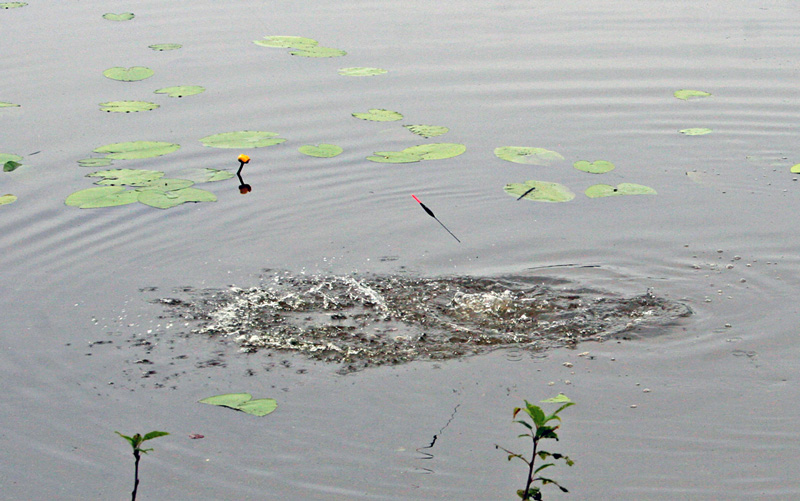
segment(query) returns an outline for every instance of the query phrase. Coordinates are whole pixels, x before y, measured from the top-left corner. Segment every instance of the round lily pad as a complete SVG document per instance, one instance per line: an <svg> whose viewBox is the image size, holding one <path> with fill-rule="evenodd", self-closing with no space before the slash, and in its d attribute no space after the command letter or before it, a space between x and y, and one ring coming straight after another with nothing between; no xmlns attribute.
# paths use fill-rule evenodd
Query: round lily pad
<svg viewBox="0 0 800 501"><path fill-rule="evenodd" d="M114 80L130 82L143 80L150 77L154 74L153 70L149 68L140 66L128 67L130 68L120 67L113 67L105 70L102 74L106 77Z"/></svg>
<svg viewBox="0 0 800 501"><path fill-rule="evenodd" d="M113 169L98 171L86 175L88 177L98 177L103 178L95 183L101 185L122 186L147 186L150 182L164 177L164 172L152 170L138 169Z"/></svg>
<svg viewBox="0 0 800 501"><path fill-rule="evenodd" d="M367 160L380 163L412 163L421 161L423 159L418 155L402 151L398 152L389 151L385 152L376 152L371 156L367 157Z"/></svg>
<svg viewBox="0 0 800 501"><path fill-rule="evenodd" d="M125 21L133 19L136 16L130 12L126 12L118 14L114 13L107 13L102 16L105 19L113 21Z"/></svg>
<svg viewBox="0 0 800 501"><path fill-rule="evenodd" d="M218 148L226 148L233 149L265 147L279 144L285 142L285 139L277 137L278 133L263 131L237 131L210 135L199 140L206 146Z"/></svg>
<svg viewBox="0 0 800 501"><path fill-rule="evenodd" d="M316 145L309 145L301 146L298 150L302 153L309 156L324 158L329 158L334 157L342 153L343 149L336 145L323 143Z"/></svg>
<svg viewBox="0 0 800 501"><path fill-rule="evenodd" d="M175 86L171 87L163 88L155 90L154 93L161 94L166 94L170 97L175 97L180 98L186 96L198 94L204 92L206 88L199 86Z"/></svg>
<svg viewBox="0 0 800 501"><path fill-rule="evenodd" d="M162 44L157 44L149 45L148 47L156 51L163 51L176 50L182 48L182 44L174 43L166 43Z"/></svg>
<svg viewBox="0 0 800 501"><path fill-rule="evenodd" d="M361 119L371 121L397 121L402 119L403 115L398 112L384 109L371 109L366 113L352 113L352 116Z"/></svg>
<svg viewBox="0 0 800 501"><path fill-rule="evenodd" d="M345 76L372 76L384 74L388 73L388 71L384 69L371 67L351 67L349 68L340 68L338 71L339 74Z"/></svg>
<svg viewBox="0 0 800 501"><path fill-rule="evenodd" d="M185 188L171 191L166 191L155 189L148 189L138 190L138 201L155 208L165 209L170 208L189 202L217 202L217 197L212 193L205 190L194 188Z"/></svg>
<svg viewBox="0 0 800 501"><path fill-rule="evenodd" d="M253 415L261 417L271 413L277 408L277 403L275 399L267 398L262 399L254 399L239 405L238 410Z"/></svg>
<svg viewBox="0 0 800 501"><path fill-rule="evenodd" d="M180 149L180 145L172 143L152 141L134 141L130 142L115 143L99 147L93 150L93 152L106 154L108 158L115 159L138 159L162 156Z"/></svg>
<svg viewBox="0 0 800 501"><path fill-rule="evenodd" d="M100 103L101 111L122 113L126 113L153 110L160 107L160 105L151 102L139 101L114 101L110 102Z"/></svg>
<svg viewBox="0 0 800 501"><path fill-rule="evenodd" d="M466 146L462 144L452 143L434 143L430 144L426 144L410 147L403 150L404 153L418 155L423 160L431 160L451 158L463 154L466 150Z"/></svg>
<svg viewBox="0 0 800 501"><path fill-rule="evenodd" d="M635 195L658 194L655 190L647 186L631 183L621 183L615 187L607 184L599 184L591 186L585 190L586 196L592 198L627 195Z"/></svg>
<svg viewBox="0 0 800 501"><path fill-rule="evenodd" d="M157 190L163 192L181 190L192 186L195 184L193 180L184 179L164 178L162 177L134 185L138 187L140 192L146 190Z"/></svg>
<svg viewBox="0 0 800 501"><path fill-rule="evenodd" d="M684 129L678 131L683 134L692 136L701 135L705 135L714 132L709 128L690 128Z"/></svg>
<svg viewBox="0 0 800 501"><path fill-rule="evenodd" d="M546 166L558 161L564 160L563 156L556 152L542 148L511 146L499 147L494 150L495 155L500 158L509 161L517 163Z"/></svg>
<svg viewBox="0 0 800 501"><path fill-rule="evenodd" d="M15 195L11 194L7 194L0 196L0 205L5 205L13 203L18 199Z"/></svg>
<svg viewBox="0 0 800 501"><path fill-rule="evenodd" d="M191 180L197 183L213 182L225 180L234 177L234 173L229 171L209 168L194 168L179 172L181 177L181 178Z"/></svg>
<svg viewBox="0 0 800 501"><path fill-rule="evenodd" d="M703 91L695 90L682 89L674 92L674 97L683 100L687 100L711 96L712 94Z"/></svg>
<svg viewBox="0 0 800 501"><path fill-rule="evenodd" d="M4 3L0 3L0 9L5 9L18 8L23 7L28 5L28 3L24 2L2 2Z"/></svg>
<svg viewBox="0 0 800 501"><path fill-rule="evenodd" d="M573 166L577 169L589 173L600 174L608 172L614 169L615 165L610 162L602 160L597 160L593 162L590 162L583 160L574 163Z"/></svg>
<svg viewBox="0 0 800 501"><path fill-rule="evenodd" d="M512 183L505 185L504 189L506 193L517 198L525 194L523 198L527 200L547 202L565 202L573 200L576 195L565 186L558 183L530 180L522 183Z"/></svg>
<svg viewBox="0 0 800 501"><path fill-rule="evenodd" d="M100 158L91 158L81 159L77 161L80 166L85 167L99 167L111 165L113 163L111 159L104 157Z"/></svg>
<svg viewBox="0 0 800 501"><path fill-rule="evenodd" d="M65 205L83 208L97 208L118 206L137 202L138 193L133 190L127 190L123 187L119 186L104 186L85 189L69 195L65 201Z"/></svg>
<svg viewBox="0 0 800 501"><path fill-rule="evenodd" d="M450 130L446 127L441 126L423 125L404 125L403 127L407 129L411 132L415 134L423 137L428 138L439 136L445 134Z"/></svg>
<svg viewBox="0 0 800 501"><path fill-rule="evenodd" d="M8 102L4 102L0 101L0 108L9 107L21 107L19 106L21 105Z"/></svg>
<svg viewBox="0 0 800 501"><path fill-rule="evenodd" d="M251 395L247 393L230 393L206 398L199 401L201 403L226 407L241 411L258 416L264 416L274 411L277 407L277 402L273 399L269 398L259 399L252 399Z"/></svg>
<svg viewBox="0 0 800 501"><path fill-rule="evenodd" d="M273 48L300 48L313 47L318 45L317 41L309 38L294 36L267 36L262 40L256 40L252 42L258 45Z"/></svg>
<svg viewBox="0 0 800 501"><path fill-rule="evenodd" d="M323 58L338 57L346 55L346 51L334 48L315 46L307 46L290 52L291 55L303 57L318 58Z"/></svg>

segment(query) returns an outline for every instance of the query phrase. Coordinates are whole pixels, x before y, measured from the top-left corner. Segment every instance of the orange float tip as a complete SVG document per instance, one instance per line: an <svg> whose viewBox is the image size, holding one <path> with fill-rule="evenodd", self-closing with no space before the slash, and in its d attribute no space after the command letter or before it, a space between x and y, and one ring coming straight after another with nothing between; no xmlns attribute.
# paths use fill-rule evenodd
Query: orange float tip
<svg viewBox="0 0 800 501"><path fill-rule="evenodd" d="M249 163L250 159L249 155L241 154L237 157L238 161L244 164Z"/></svg>

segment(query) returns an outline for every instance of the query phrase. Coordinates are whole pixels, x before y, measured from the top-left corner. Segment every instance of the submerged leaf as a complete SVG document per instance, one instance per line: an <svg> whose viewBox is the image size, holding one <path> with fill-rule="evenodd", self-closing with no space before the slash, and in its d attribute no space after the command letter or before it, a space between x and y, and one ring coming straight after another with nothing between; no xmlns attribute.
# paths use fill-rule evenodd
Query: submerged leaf
<svg viewBox="0 0 800 501"><path fill-rule="evenodd" d="M575 194L565 186L557 183L532 180L528 180L523 183L512 183L505 185L504 189L508 194L517 198L524 194L524 199L528 200L548 202L566 202L574 199Z"/></svg>
<svg viewBox="0 0 800 501"><path fill-rule="evenodd" d="M3 164L3 171L6 172L12 172L22 165L21 163L11 160L7 161Z"/></svg>
<svg viewBox="0 0 800 501"><path fill-rule="evenodd" d="M372 76L384 74L388 73L388 71L384 69L371 67L351 67L349 68L340 68L338 71L340 75L347 76Z"/></svg>
<svg viewBox="0 0 800 501"><path fill-rule="evenodd" d="M289 53L295 56L315 58L323 58L338 57L346 55L346 51L334 48L315 46L309 46L307 47L298 48L298 50L292 51Z"/></svg>
<svg viewBox="0 0 800 501"><path fill-rule="evenodd" d="M102 74L106 77L114 80L130 82L133 81L139 81L150 77L155 73L152 69L140 66L128 67L130 68L120 67L113 67L105 70Z"/></svg>
<svg viewBox="0 0 800 501"><path fill-rule="evenodd" d="M205 88L201 86L172 86L174 87L169 87L155 90L154 93L161 94L166 94L170 97L181 97L198 94L204 92Z"/></svg>
<svg viewBox="0 0 800 501"><path fill-rule="evenodd" d="M494 150L495 155L500 158L509 161L517 163L538 165L547 166L554 162L564 160L563 156L556 152L542 148L509 146L504 147L499 147Z"/></svg>
<svg viewBox="0 0 800 501"><path fill-rule="evenodd" d="M173 152L180 148L180 145L172 143L153 141L134 141L130 142L115 143L102 146L93 150L94 152L107 154L107 157L113 159L139 159L160 156Z"/></svg>
<svg viewBox="0 0 800 501"><path fill-rule="evenodd" d="M703 91L683 89L684 90L678 90L674 92L674 97L683 100L687 100L695 98L699 98L711 96L712 94Z"/></svg>
<svg viewBox="0 0 800 501"><path fill-rule="evenodd" d="M635 195L658 194L655 190L647 186L631 183L621 183L615 187L607 184L599 184L591 186L585 190L586 197L594 198L625 195Z"/></svg>
<svg viewBox="0 0 800 501"><path fill-rule="evenodd" d="M87 177L98 177L103 178L95 183L99 185L122 186L146 186L151 182L164 176L164 172L151 170L139 169L113 169L98 171L88 174Z"/></svg>
<svg viewBox="0 0 800 501"><path fill-rule="evenodd" d="M139 101L114 101L110 102L100 103L101 111L112 112L126 113L153 110L160 107L160 105L151 102Z"/></svg>
<svg viewBox="0 0 800 501"><path fill-rule="evenodd" d="M149 45L148 47L156 51L161 51L176 50L182 48L182 44L174 43L166 43L162 44L157 44Z"/></svg>
<svg viewBox="0 0 800 501"><path fill-rule="evenodd" d="M683 129L679 131L680 133L693 136L698 135L705 135L714 132L709 128L689 128L687 129Z"/></svg>
<svg viewBox="0 0 800 501"><path fill-rule="evenodd" d="M263 131L237 131L210 135L199 140L206 146L218 148L251 148L264 147L279 144L285 142L285 139L276 137L278 133Z"/></svg>
<svg viewBox="0 0 800 501"><path fill-rule="evenodd" d="M573 166L577 169L589 173L600 174L608 172L614 169L615 165L610 162L602 160L597 160L593 162L590 162L583 160L574 163Z"/></svg>
<svg viewBox="0 0 800 501"><path fill-rule="evenodd" d="M13 154L8 154L0 153L0 162L3 166L3 172L11 172L15 170L22 165L21 161L24 159L21 156Z"/></svg>
<svg viewBox="0 0 800 501"><path fill-rule="evenodd" d="M113 21L125 21L133 19L136 16L130 12L126 12L118 14L112 13L107 13L102 16L105 19Z"/></svg>
<svg viewBox="0 0 800 501"><path fill-rule="evenodd" d="M257 40L252 42L258 45L273 48L304 48L318 46L318 41L308 38L296 36L267 36L262 40Z"/></svg>
<svg viewBox="0 0 800 501"><path fill-rule="evenodd" d="M65 201L65 205L83 208L97 208L118 206L137 202L138 193L133 190L127 190L123 187L119 186L104 186L85 189L69 195Z"/></svg>
<svg viewBox="0 0 800 501"><path fill-rule="evenodd" d="M439 136L445 134L450 130L446 127L441 126L423 125L404 125L403 127L407 129L411 132L415 134L423 137L428 138Z"/></svg>
<svg viewBox="0 0 800 501"><path fill-rule="evenodd" d="M337 145L321 143L317 145L309 145L301 146L298 150L302 153L309 156L324 158L329 158L334 157L342 153L343 149Z"/></svg>
<svg viewBox="0 0 800 501"><path fill-rule="evenodd" d="M352 116L361 119L371 121L396 121L400 120L404 117L401 113L384 109L371 109L366 113L352 113Z"/></svg>
<svg viewBox="0 0 800 501"><path fill-rule="evenodd" d="M81 159L76 162L83 167L99 167L111 165L113 163L111 159L104 157L100 158L91 158Z"/></svg>
<svg viewBox="0 0 800 501"><path fill-rule="evenodd" d="M153 189L138 190L138 201L155 208L166 209L189 202L217 202L217 196L208 191L195 188L185 188L172 191L165 191Z"/></svg>
<svg viewBox="0 0 800 501"><path fill-rule="evenodd" d="M15 195L11 194L7 194L0 196L0 205L5 205L13 203L18 199Z"/></svg>

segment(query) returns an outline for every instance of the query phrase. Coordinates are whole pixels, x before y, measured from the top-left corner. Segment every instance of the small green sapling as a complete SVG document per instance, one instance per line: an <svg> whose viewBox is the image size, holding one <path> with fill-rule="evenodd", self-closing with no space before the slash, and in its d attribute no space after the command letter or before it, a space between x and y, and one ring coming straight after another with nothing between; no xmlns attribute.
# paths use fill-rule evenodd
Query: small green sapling
<svg viewBox="0 0 800 501"><path fill-rule="evenodd" d="M169 435L169 432L157 431L152 431L142 436L138 433L131 437L124 435L117 431L114 432L130 443L133 450L133 454L135 459L135 481L132 493L132 501L135 501L139 483L139 462L142 453L146 453L153 450L152 448L148 449L143 449L140 447L143 442L162 436Z"/></svg>

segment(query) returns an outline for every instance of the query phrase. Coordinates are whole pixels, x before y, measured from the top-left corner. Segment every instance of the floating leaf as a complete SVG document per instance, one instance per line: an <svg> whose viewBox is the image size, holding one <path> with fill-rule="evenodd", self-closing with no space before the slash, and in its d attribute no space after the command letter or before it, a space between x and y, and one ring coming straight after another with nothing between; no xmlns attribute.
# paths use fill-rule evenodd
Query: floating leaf
<svg viewBox="0 0 800 501"><path fill-rule="evenodd" d="M517 163L538 165L547 166L554 162L564 160L563 156L556 152L542 148L508 146L504 147L499 147L494 150L495 155L500 158L509 161Z"/></svg>
<svg viewBox="0 0 800 501"><path fill-rule="evenodd" d="M170 97L181 97L198 94L204 92L206 88L199 86L174 86L156 90L154 93L161 94L166 94Z"/></svg>
<svg viewBox="0 0 800 501"><path fill-rule="evenodd" d="M298 150L302 153L309 156L324 158L329 158L334 157L342 153L343 149L337 145L321 143L317 145L309 145L301 146Z"/></svg>
<svg viewBox="0 0 800 501"><path fill-rule="evenodd" d="M119 186L103 186L85 189L69 195L65 201L65 205L83 208L98 208L124 205L136 202L139 194L133 190L127 190L123 187Z"/></svg>
<svg viewBox="0 0 800 501"><path fill-rule="evenodd" d="M452 143L435 143L431 144L426 144L407 148L403 150L404 153L418 155L423 160L431 160L451 158L463 154L466 150L466 146L462 144Z"/></svg>
<svg viewBox="0 0 800 501"><path fill-rule="evenodd" d="M598 160L591 162L582 160L574 163L573 166L577 169L589 173L600 174L608 172L614 169L615 165L610 162L602 160Z"/></svg>
<svg viewBox="0 0 800 501"><path fill-rule="evenodd" d="M247 393L233 393L209 397L198 401L202 403L227 407L245 412L257 416L263 416L273 412L277 407L276 400L269 398L252 400L252 396Z"/></svg>
<svg viewBox="0 0 800 501"><path fill-rule="evenodd" d="M98 171L88 174L87 177L97 177L104 178L95 183L100 185L121 186L148 186L149 183L164 176L164 172L151 170L139 169L113 169Z"/></svg>
<svg viewBox="0 0 800 501"><path fill-rule="evenodd" d="M182 44L174 43L166 43L162 44L157 44L149 45L148 47L156 51L163 51L176 50L182 48Z"/></svg>
<svg viewBox="0 0 800 501"><path fill-rule="evenodd" d="M237 408L242 404L252 399L252 395L248 393L232 393L209 397L199 400L200 403L229 407L233 408Z"/></svg>
<svg viewBox="0 0 800 501"><path fill-rule="evenodd" d="M267 36L262 40L257 40L252 42L261 46L276 48L300 48L313 47L318 45L317 41L309 38L294 36Z"/></svg>
<svg viewBox="0 0 800 501"><path fill-rule="evenodd" d="M107 13L102 16L105 19L113 21L125 21L133 19L135 17L133 13L129 12L117 14L113 13Z"/></svg>
<svg viewBox="0 0 800 501"><path fill-rule="evenodd" d="M99 167L111 165L113 163L111 159L105 157L101 158L90 158L82 159L77 161L80 166L85 167Z"/></svg>
<svg viewBox="0 0 800 501"><path fill-rule="evenodd" d="M295 56L315 58L323 58L338 57L346 55L346 51L334 48L314 46L307 46L309 47L298 48L298 50L292 51L289 53Z"/></svg>
<svg viewBox="0 0 800 501"><path fill-rule="evenodd" d="M234 173L229 171L206 168L200 169L189 169L180 173L181 178L191 180L197 183L213 182L225 180L234 177Z"/></svg>
<svg viewBox="0 0 800 501"><path fill-rule="evenodd" d="M423 137L428 138L439 136L445 134L450 130L446 127L441 126L423 125L404 125L403 127L407 129L411 132L415 134Z"/></svg>
<svg viewBox="0 0 800 501"><path fill-rule="evenodd" d="M275 399L267 398L259 399L251 400L240 405L237 409L249 414L261 417L273 412L277 407L277 403Z"/></svg>
<svg viewBox="0 0 800 501"><path fill-rule="evenodd" d="M512 183L505 185L504 190L510 195L518 198L527 192L523 198L527 200L550 202L566 202L574 199L575 194L565 186L557 183L532 180L528 180L523 183Z"/></svg>
<svg viewBox="0 0 800 501"><path fill-rule="evenodd" d="M407 153L403 151L399 152L387 151L389 152L374 152L373 156L367 157L367 160L382 163L409 163L418 162L422 160L420 156L415 154Z"/></svg>
<svg viewBox="0 0 800 501"><path fill-rule="evenodd" d="M714 132L709 128L689 128L678 131L683 134L693 136L700 135L705 135Z"/></svg>
<svg viewBox="0 0 800 501"><path fill-rule="evenodd" d="M689 100L695 98L699 98L711 96L712 94L703 91L683 89L684 90L679 90L674 92L674 96L679 99L685 100Z"/></svg>
<svg viewBox="0 0 800 501"><path fill-rule="evenodd" d="M351 67L349 68L340 68L338 71L340 75L347 76L372 76L384 74L388 73L388 71L384 69L371 67Z"/></svg>
<svg viewBox="0 0 800 501"><path fill-rule="evenodd" d="M6 172L12 172L22 165L21 163L11 160L7 161L3 164L3 171Z"/></svg>
<svg viewBox="0 0 800 501"><path fill-rule="evenodd" d="M112 112L126 113L152 110L160 107L160 105L151 102L139 101L114 101L110 102L100 103L101 111Z"/></svg>
<svg viewBox="0 0 800 501"><path fill-rule="evenodd" d="M0 162L3 166L3 172L11 172L23 164L20 163L23 159L21 156L13 154L8 154L0 153Z"/></svg>
<svg viewBox="0 0 800 501"><path fill-rule="evenodd" d="M212 193L205 190L194 188L185 188L172 191L166 191L151 189L138 190L138 201L155 208L166 209L189 202L217 202L217 197Z"/></svg>
<svg viewBox="0 0 800 501"><path fill-rule="evenodd" d="M180 145L172 143L153 141L135 141L129 142L115 143L99 147L93 150L94 152L107 154L107 157L113 159L137 159L148 158L165 155L179 149Z"/></svg>
<svg viewBox="0 0 800 501"><path fill-rule="evenodd" d="M265 147L282 143L286 141L285 139L276 137L278 134L273 132L259 131L237 131L210 135L199 140L206 146L218 148L228 148L233 149Z"/></svg>
<svg viewBox="0 0 800 501"><path fill-rule="evenodd" d="M398 112L384 109L371 109L366 113L352 113L352 116L360 119L372 121L397 121L402 119L403 115Z"/></svg>
<svg viewBox="0 0 800 501"><path fill-rule="evenodd" d="M25 2L3 2L5 3L0 3L0 9L7 9L23 7L29 5Z"/></svg>
<svg viewBox="0 0 800 501"><path fill-rule="evenodd" d="M800 173L800 164L795 164L790 168L790 172L793 173Z"/></svg>
<svg viewBox="0 0 800 501"><path fill-rule="evenodd" d="M4 102L0 101L0 108L9 107L21 107L19 106L21 105L8 102Z"/></svg>
<svg viewBox="0 0 800 501"><path fill-rule="evenodd" d="M585 190L586 197L594 198L625 195L635 195L658 194L655 190L649 187L637 184L629 183L621 183L615 187L607 184L599 184L591 186Z"/></svg>
<svg viewBox="0 0 800 501"><path fill-rule="evenodd" d="M186 179L162 178L155 179L135 185L139 188L137 191L151 190L155 190L163 192L181 190L190 187L195 184L194 181Z"/></svg>
<svg viewBox="0 0 800 501"><path fill-rule="evenodd" d="M105 70L102 74L106 77L114 80L130 82L142 80L150 77L155 73L152 69L140 66L126 68L122 67L113 67Z"/></svg>
<svg viewBox="0 0 800 501"><path fill-rule="evenodd" d="M0 196L0 205L5 205L13 203L18 199L15 195L11 194L7 194Z"/></svg>

